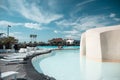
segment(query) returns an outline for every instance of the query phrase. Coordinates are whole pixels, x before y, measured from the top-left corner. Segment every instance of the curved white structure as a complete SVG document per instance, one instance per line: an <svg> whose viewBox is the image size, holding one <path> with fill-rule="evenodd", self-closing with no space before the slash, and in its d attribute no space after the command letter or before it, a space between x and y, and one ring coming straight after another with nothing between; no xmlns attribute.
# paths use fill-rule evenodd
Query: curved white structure
<svg viewBox="0 0 120 80"><path fill-rule="evenodd" d="M80 53L81 55L85 55L88 58L93 59L99 61L105 61L116 62L120 62L120 25L115 25L117 26L112 26L100 28L91 29L86 31L86 32L82 34L81 39L81 46Z"/></svg>

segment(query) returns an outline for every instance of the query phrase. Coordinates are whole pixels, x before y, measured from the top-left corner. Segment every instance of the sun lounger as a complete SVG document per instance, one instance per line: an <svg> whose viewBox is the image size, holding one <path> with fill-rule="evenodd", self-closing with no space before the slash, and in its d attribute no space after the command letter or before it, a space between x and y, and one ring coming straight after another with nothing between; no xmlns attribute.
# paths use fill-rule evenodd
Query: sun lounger
<svg viewBox="0 0 120 80"><path fill-rule="evenodd" d="M28 55L24 54L26 55L21 55L9 56L3 57L6 59L22 59L26 57Z"/></svg>
<svg viewBox="0 0 120 80"><path fill-rule="evenodd" d="M22 55L24 56L17 56L5 57L3 58L12 59L20 59L25 57L27 56Z"/></svg>
<svg viewBox="0 0 120 80"><path fill-rule="evenodd" d="M18 80L16 78L16 76L18 73L19 72L11 71L7 71L9 72L5 72L1 73L1 78L4 79L11 76L14 76L14 80Z"/></svg>
<svg viewBox="0 0 120 80"><path fill-rule="evenodd" d="M14 61L19 62L25 60L23 59L0 59L0 60L8 62L16 62Z"/></svg>

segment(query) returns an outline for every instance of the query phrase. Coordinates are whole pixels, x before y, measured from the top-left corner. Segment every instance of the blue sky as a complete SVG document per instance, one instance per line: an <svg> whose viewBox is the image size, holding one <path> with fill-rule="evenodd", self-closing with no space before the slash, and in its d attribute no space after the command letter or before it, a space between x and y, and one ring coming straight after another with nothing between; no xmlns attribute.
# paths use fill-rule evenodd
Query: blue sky
<svg viewBox="0 0 120 80"><path fill-rule="evenodd" d="M120 24L120 4L119 6L120 1L118 0L0 0L0 32L6 33L7 31L7 25L11 25L10 32L10 36L13 36L17 38L20 42L29 41L30 41L30 37L29 36L30 34L34 34L38 35L37 37L37 41L47 41L50 39L54 38L58 38L60 37L65 39L68 38L76 39L80 39L81 33L91 28L101 27L105 26L118 25Z"/></svg>

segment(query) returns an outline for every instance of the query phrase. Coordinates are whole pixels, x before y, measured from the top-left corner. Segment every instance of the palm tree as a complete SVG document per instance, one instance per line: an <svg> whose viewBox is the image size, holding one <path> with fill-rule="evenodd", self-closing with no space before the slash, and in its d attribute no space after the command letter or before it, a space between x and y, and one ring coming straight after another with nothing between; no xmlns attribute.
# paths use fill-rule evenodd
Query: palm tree
<svg viewBox="0 0 120 80"><path fill-rule="evenodd" d="M0 39L0 43L3 45L7 46L6 47L10 49L12 44L18 43L18 40L13 37L9 36L10 37L5 37Z"/></svg>
<svg viewBox="0 0 120 80"><path fill-rule="evenodd" d="M30 37L32 43L32 39L33 35L31 33L30 36Z"/></svg>
<svg viewBox="0 0 120 80"><path fill-rule="evenodd" d="M31 44L36 41L37 35L33 34L30 34L31 42Z"/></svg>

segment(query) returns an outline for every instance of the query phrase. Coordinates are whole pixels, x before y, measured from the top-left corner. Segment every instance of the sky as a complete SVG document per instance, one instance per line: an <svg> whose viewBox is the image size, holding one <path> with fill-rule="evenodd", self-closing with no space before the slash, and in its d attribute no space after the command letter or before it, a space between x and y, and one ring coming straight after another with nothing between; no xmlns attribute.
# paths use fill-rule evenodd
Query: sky
<svg viewBox="0 0 120 80"><path fill-rule="evenodd" d="M37 35L36 41L37 40L38 42L42 41L46 42L51 39L54 38L62 38L66 39L68 38L80 40L81 34L87 30L93 28L101 27L106 26L119 25L120 23L120 0L0 0L0 33L5 33L7 36L7 29L8 25L12 26L9 28L10 32L9 36L14 36L15 38L19 40L19 42L30 41L30 34L34 34Z"/></svg>

